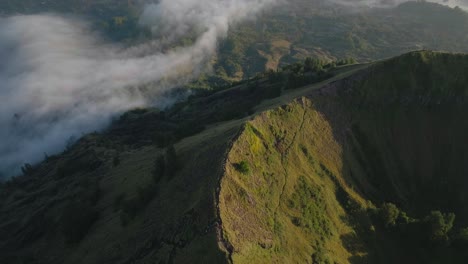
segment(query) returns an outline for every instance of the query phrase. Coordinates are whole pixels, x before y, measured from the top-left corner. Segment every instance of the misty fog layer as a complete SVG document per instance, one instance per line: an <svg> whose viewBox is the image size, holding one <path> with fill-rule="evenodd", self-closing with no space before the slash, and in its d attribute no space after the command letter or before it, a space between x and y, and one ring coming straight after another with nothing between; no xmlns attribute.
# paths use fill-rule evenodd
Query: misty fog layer
<svg viewBox="0 0 468 264"><path fill-rule="evenodd" d="M405 2L408 2L409 0L324 0L331 3L338 4L346 6L353 8L372 7L394 7ZM426 2L431 2L449 6L454 7L458 6L459 7L468 10L468 0L428 0ZM412 1L419 1L417 0L410 0ZM419 0L421 1L425 1L427 0Z"/></svg>
<svg viewBox="0 0 468 264"><path fill-rule="evenodd" d="M150 4L145 7L141 17L141 24L150 27L158 39L149 44L124 49L114 44L103 42L96 33L92 32L87 24L77 18L67 18L57 15L37 15L0 18L0 82L0 178L18 174L23 163L37 163L44 158L44 153L53 154L62 151L71 137L79 137L83 134L101 129L108 125L112 118L129 109L150 105L160 107L170 105L175 99L164 95L167 91L189 81L205 70L209 59L214 55L219 40L225 37L231 25L253 15L275 0L163 0L156 4ZM164 51L160 43L175 43L186 34L195 35L195 42L191 46Z"/></svg>

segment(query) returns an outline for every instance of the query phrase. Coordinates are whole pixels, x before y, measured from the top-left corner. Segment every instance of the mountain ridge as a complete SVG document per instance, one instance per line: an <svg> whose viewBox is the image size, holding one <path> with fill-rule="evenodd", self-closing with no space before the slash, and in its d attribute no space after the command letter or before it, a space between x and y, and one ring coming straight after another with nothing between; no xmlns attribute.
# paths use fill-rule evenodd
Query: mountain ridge
<svg viewBox="0 0 468 264"><path fill-rule="evenodd" d="M460 243L457 232L468 224L464 187L463 145L463 135L468 129L462 115L466 99L468 82L462 73L468 63L468 55L418 51L380 62L338 68L335 76L318 83L284 91L280 96L258 100L255 92L274 89L268 78L246 83L206 97L202 96L163 112L154 109L134 111L126 114L107 133L87 135L60 155L49 157L40 166L24 168L26 175L2 184L0 194L0 233L5 239L0 244L0 254L7 263L29 262L66 263L144 263L148 262L193 263L269 263L273 262L364 263L371 261L386 263L420 261L462 263L464 255L455 247ZM432 209L457 215L453 231L442 234L441 240L426 239L426 216ZM242 114L213 119L212 113L218 113L221 105L242 108L236 100L253 100L252 109L241 109ZM190 133L178 132L175 120L191 121L189 113L209 121ZM398 206L398 220L387 227L381 220L387 202ZM180 135L173 144L160 144L166 137L163 130ZM440 160L440 166L428 167L421 165L445 155L452 157ZM409 234L411 239L405 243L401 237ZM186 132L192 124L181 128ZM452 137L446 133L457 130ZM436 203L438 197L446 198Z"/></svg>

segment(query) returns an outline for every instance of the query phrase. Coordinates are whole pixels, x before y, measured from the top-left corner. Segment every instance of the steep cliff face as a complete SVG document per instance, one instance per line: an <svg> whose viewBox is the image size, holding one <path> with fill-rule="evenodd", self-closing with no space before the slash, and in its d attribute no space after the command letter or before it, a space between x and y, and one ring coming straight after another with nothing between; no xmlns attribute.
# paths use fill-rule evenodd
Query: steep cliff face
<svg viewBox="0 0 468 264"><path fill-rule="evenodd" d="M432 210L456 213L458 226L466 226L468 213L465 191L468 186L466 159L468 150L467 138L468 124L466 120L468 80L464 72L468 67L468 56L420 52L416 52L378 64L359 74L324 87L279 108L263 112L245 125L242 133L229 153L226 171L221 184L220 205L225 239L232 244L232 261L240 263L296 263L329 261L339 263L364 263L369 262L388 263L420 261L432 261L436 263L448 258L452 261L460 261L459 254L450 258L453 251L450 247L442 249L435 255L421 245L410 245L399 236L401 231L390 232L379 224L378 216L379 208L384 202L392 202L413 217L421 219Z"/></svg>

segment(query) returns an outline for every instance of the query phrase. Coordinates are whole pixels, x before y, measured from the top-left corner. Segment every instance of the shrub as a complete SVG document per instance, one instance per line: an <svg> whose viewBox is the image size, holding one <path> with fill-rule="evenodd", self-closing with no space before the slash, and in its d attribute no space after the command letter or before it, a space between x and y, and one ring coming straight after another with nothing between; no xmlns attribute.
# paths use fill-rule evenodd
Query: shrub
<svg viewBox="0 0 468 264"><path fill-rule="evenodd" d="M417 220L413 219L407 215L407 213L403 211L400 211L399 215L398 220L397 219L398 224L409 224L416 221Z"/></svg>
<svg viewBox="0 0 468 264"><path fill-rule="evenodd" d="M323 193L320 187L310 184L304 176L300 176L294 190L294 192L288 202L288 207L297 211L301 215L297 219L293 219L293 224L304 228L311 232L314 232L322 238L328 238L333 234L331 222L326 213L326 207Z"/></svg>
<svg viewBox="0 0 468 264"><path fill-rule="evenodd" d="M312 263L315 264L330 264L332 263L322 248L319 248L316 252L312 254Z"/></svg>
<svg viewBox="0 0 468 264"><path fill-rule="evenodd" d="M316 72L323 70L323 67L325 63L323 61L313 58L308 57L308 58L305 59L304 64L304 71L309 72L307 71Z"/></svg>
<svg viewBox="0 0 468 264"><path fill-rule="evenodd" d="M238 171L243 174L246 174L250 172L250 168L247 162L246 161L242 161L238 163L236 163L234 164L234 168Z"/></svg>
<svg viewBox="0 0 468 264"><path fill-rule="evenodd" d="M383 223L386 227L391 226L395 226L395 225L400 213L399 209L394 204L390 203L384 203L380 211L380 216L383 222Z"/></svg>
<svg viewBox="0 0 468 264"><path fill-rule="evenodd" d="M340 66L343 65L348 65L355 64L357 63L356 59L352 57L348 57L348 58L341 59L337 61L336 60L336 65Z"/></svg>
<svg viewBox="0 0 468 264"><path fill-rule="evenodd" d="M429 230L430 239L433 241L448 241L448 232L452 229L455 219L455 214L451 213L444 214L439 211L432 211L429 215L424 218L424 222Z"/></svg>
<svg viewBox="0 0 468 264"><path fill-rule="evenodd" d="M270 84L274 84L281 83L285 81L285 77L283 73L281 72L277 72L271 69L266 72L266 75Z"/></svg>

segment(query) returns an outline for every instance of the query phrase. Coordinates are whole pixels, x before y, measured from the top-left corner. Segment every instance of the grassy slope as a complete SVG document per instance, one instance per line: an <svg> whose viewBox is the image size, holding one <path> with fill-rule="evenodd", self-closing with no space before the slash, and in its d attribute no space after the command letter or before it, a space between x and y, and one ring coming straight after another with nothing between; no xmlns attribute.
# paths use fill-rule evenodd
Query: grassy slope
<svg viewBox="0 0 468 264"><path fill-rule="evenodd" d="M464 118L467 77L463 74L468 65L467 56L425 52L416 52L372 65L358 65L343 67L340 75L319 84L288 91L278 98L264 101L256 107L254 116L209 125L203 132L179 141L175 146L180 168L173 177L164 177L154 185L152 177L155 159L164 150L146 142L159 128L160 119L153 120L152 112L144 113L140 121L126 121L117 126L122 141L115 135L90 135L62 155L49 158L30 176L17 179L0 188L0 235L5 238L0 243L0 255L5 263L17 263L21 260L54 263L145 263L149 262L200 263L219 263L231 260L236 263L290 263L333 260L339 263L400 262L428 262L441 263L442 259L455 262L446 251L424 258L428 251L405 243L384 230L369 217L367 210L387 201L394 202L416 217L433 209L455 212L462 226L468 225L464 191L468 185L464 178L465 136L468 126ZM92 189L90 182L99 185L99 197L94 206L99 212L99 217L79 244L64 244L60 216L66 201L87 196L83 189ZM167 122L173 118L205 120L225 104L228 96L236 105L235 97L247 98L238 87L181 105L181 110L166 113ZM140 187L156 188L156 193L126 226L121 225L119 208L114 209L115 198L124 193L127 198L138 197ZM87 162L74 172L59 174L58 169L83 156L103 162L96 170L86 170ZM235 168L235 164L246 161L250 169L245 175ZM122 142L133 141L140 139L138 145L130 147ZM112 165L115 155L120 156L120 164Z"/></svg>
<svg viewBox="0 0 468 264"><path fill-rule="evenodd" d="M65 154L40 166L42 170L49 171L41 175L37 174L24 183L20 183L21 179L2 189L1 219L0 232L4 238L0 245L0 253L3 263L21 263L21 261L40 261L50 263L157 263L189 263L217 263L225 261L225 254L218 248L216 211L214 200L218 178L223 167L223 157L230 141L239 129L238 120L218 125L195 136L184 139L175 146L180 166L175 176L169 178L165 176L154 186L152 175L156 158L163 150L152 146L129 149L121 145L119 149L100 149L95 145L89 146L82 141ZM66 244L61 231L63 225L60 216L67 201L76 198L81 199L82 195L77 192L80 181L86 178L95 178L98 182L100 195L97 202L94 206L99 213L99 218L90 228L83 240L76 244ZM87 173L82 170L58 180L54 169L59 166L56 162L67 162L87 148L93 149L104 163L99 169ZM121 210L114 206L117 196L124 194L127 199L138 197L140 193L139 188L152 187L157 193L150 200L125 227L121 222ZM112 165L112 158L119 152L120 164L116 166ZM41 226L44 222L53 225L49 227ZM86 139L94 144L94 139Z"/></svg>
<svg viewBox="0 0 468 264"><path fill-rule="evenodd" d="M387 233L371 220L366 210L387 201L396 203L415 216L421 216L434 209L456 212L460 225L466 225L466 202L464 191L468 186L465 177L467 170L462 158L467 156L466 142L467 122L462 113L466 111L466 96L468 81L464 71L468 66L468 56L425 52L414 52L373 66L363 75L335 83L279 108L264 112L248 123L228 155L228 162L220 195L220 205L225 237L232 245L232 258L237 263L292 263L329 260L340 263L397 262L411 263L422 261L436 263L443 261L460 262L449 250L432 254L417 245L410 245ZM234 166L241 161L248 162L250 169L249 173L240 173Z"/></svg>
<svg viewBox="0 0 468 264"><path fill-rule="evenodd" d="M268 81L260 80L254 87L249 83L204 96L195 97L162 113L154 109L140 109L125 114L103 133L88 135L62 154L48 158L42 163L34 167L25 176L16 178L0 186L0 233L5 239L0 242L0 255L5 263L16 263L20 261L45 261L49 263L74 263L84 261L88 263L143 262L147 261L200 262L221 262L226 260L223 247L230 249L218 236L220 224L215 201L220 178L223 173L226 154L232 140L245 122L250 109L261 102L263 93L272 88ZM97 221L84 231L82 240L73 244L66 244L62 233L64 222L61 217L69 201L82 201L98 212ZM158 146L168 134L179 141L175 145L178 158L177 164L178 170L173 177L158 175L163 178L154 182L155 161L165 150ZM276 104L282 100L289 100L302 91L315 88L349 74L364 65L343 67L336 70L339 75L325 82L301 89L288 90L283 97L265 101L258 106L259 110ZM129 207L138 208L134 218L126 221L128 225L122 225L122 213L126 207L123 201L137 201ZM141 200L142 194L149 197Z"/></svg>
<svg viewBox="0 0 468 264"><path fill-rule="evenodd" d="M327 119L313 107L313 102L304 98L278 109L265 112L247 124L243 133L232 149L228 157L228 166L222 182L220 198L221 216L226 237L232 244L234 248L233 258L235 262L246 263L258 262L271 263L299 263L310 262L312 254L321 251L331 256L340 263L345 262L352 255L342 243L342 237L352 234L354 229L343 220L349 216L336 193L346 189L362 207L368 204L340 181L343 167L342 148L334 138L333 129ZM237 171L232 164L247 161L251 169L249 173L243 174Z"/></svg>

